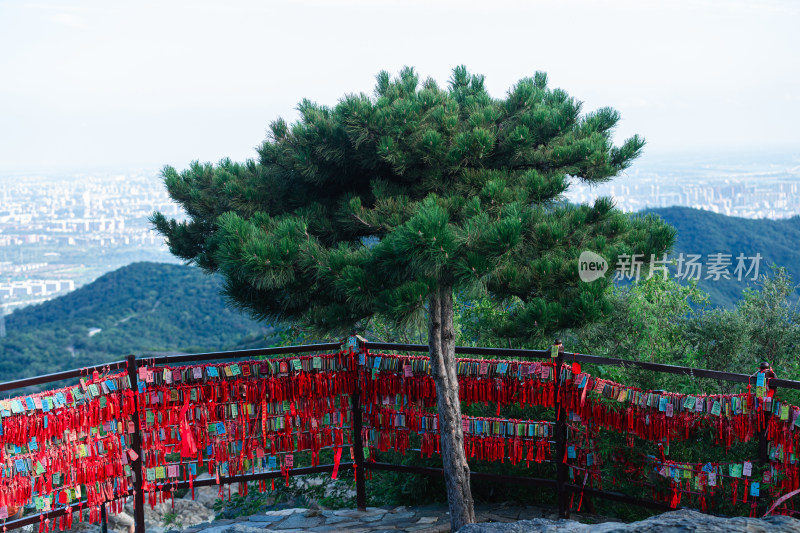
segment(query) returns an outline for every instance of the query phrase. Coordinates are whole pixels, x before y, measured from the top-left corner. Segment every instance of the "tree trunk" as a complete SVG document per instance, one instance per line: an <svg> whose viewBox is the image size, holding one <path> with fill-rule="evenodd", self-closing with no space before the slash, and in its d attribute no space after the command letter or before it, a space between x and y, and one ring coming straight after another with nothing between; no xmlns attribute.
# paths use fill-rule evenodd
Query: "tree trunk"
<svg viewBox="0 0 800 533"><path fill-rule="evenodd" d="M429 350L432 376L436 386L441 449L448 500L451 525L451 531L455 532L464 525L475 522L474 508L470 485L470 471L465 452L455 354L455 333L453 323L453 303L452 286L441 286L430 296L429 325Z"/></svg>

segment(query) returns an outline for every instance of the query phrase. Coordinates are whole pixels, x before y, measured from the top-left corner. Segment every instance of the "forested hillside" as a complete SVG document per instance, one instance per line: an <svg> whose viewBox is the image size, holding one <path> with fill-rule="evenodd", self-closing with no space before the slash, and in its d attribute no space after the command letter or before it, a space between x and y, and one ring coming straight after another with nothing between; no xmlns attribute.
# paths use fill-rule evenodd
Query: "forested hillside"
<svg viewBox="0 0 800 533"><path fill-rule="evenodd" d="M226 305L219 293L220 279L203 274L198 268L162 263L135 263L110 273L71 293L42 304L21 309L6 317L7 337L0 339L0 381L41 374L119 359L129 353L142 354L165 352L219 350L242 346L250 348L272 344L273 329L257 323ZM766 275L772 262L785 267L795 280L800 280L800 217L784 220L755 220L735 218L690 208L673 207L651 210L679 230L674 255L681 253L702 254L704 266L710 253L732 254L732 262L740 252L750 256L760 253L763 257L759 271ZM731 307L741 299L742 290L750 284L733 280L701 280L699 286L711 296L711 306Z"/></svg>
<svg viewBox="0 0 800 533"><path fill-rule="evenodd" d="M7 336L0 339L0 381L47 373L120 359L130 352L139 355L162 352L222 350L245 343L250 347L269 344L273 330L226 306L219 292L221 279L206 275L197 268L163 263L135 263L100 277L94 282L66 295L39 305L23 308L6 317Z"/></svg>
<svg viewBox="0 0 800 533"><path fill-rule="evenodd" d="M711 305L731 307L740 299L744 288L753 285L735 279L714 281L705 279L709 254L723 253L731 255L731 273L736 265L736 258L741 252L750 257L759 252L763 258L760 265L760 274L768 274L771 263L785 267L795 280L800 280L800 216L781 220L736 218L701 210L683 207L672 207L651 210L677 229L677 238L672 258L682 252L686 254L702 254L704 269L699 286L711 296Z"/></svg>

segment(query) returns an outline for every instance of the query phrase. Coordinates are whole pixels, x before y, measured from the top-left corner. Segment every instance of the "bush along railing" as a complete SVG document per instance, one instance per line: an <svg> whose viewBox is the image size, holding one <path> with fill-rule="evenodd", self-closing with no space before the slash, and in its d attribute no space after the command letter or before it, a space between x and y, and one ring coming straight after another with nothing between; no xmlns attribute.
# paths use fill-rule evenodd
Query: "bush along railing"
<svg viewBox="0 0 800 533"><path fill-rule="evenodd" d="M439 452L438 419L434 411L436 393L427 357L399 354L428 350L425 346L370 342L354 337L345 342L283 348L135 359L110 365L0 384L0 391L78 377L78 385L0 401L0 438L3 467L0 482L0 515L7 529L38 522L40 531L69 527L76 512L89 508L89 521L99 521L109 501L112 512L120 509L123 499L132 496L137 532L144 532L144 507L171 497L175 490L214 485L246 493L248 482L257 481L261 492L298 474L354 472L357 507L366 507L366 473L380 469L441 476L441 469L377 461L379 454L391 451L404 453L413 448L427 458ZM751 376L566 353L559 346L547 351L458 347L459 355L483 355L494 359L458 359L459 393L464 404L492 404L492 416L463 416L465 447L470 460L556 467L544 478L473 472L472 478L514 481L552 489L558 499L560 517L581 506L586 495L663 509L691 506L708 512L793 512L791 496L800 492L796 454L800 409L772 397L773 385L800 390L800 382L771 379L766 371ZM579 364L632 365L648 370L753 384L746 393L727 395L695 395L643 390L589 375ZM745 457L747 450L721 464L716 457L691 461L670 460L670 449L700 438L727 450L752 440L760 443L761 456ZM552 420L504 419L501 411L510 406L551 408ZM8 517L9 509L33 503L38 513L19 519ZM647 500L611 488L651 495ZM323 450L333 463L319 464Z"/></svg>

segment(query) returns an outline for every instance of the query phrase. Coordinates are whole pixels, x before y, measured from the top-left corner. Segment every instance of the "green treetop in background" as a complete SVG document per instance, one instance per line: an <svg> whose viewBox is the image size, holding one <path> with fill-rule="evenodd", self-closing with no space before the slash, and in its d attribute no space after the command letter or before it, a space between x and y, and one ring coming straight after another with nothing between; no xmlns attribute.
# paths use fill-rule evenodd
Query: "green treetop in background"
<svg viewBox="0 0 800 533"><path fill-rule="evenodd" d="M610 276L591 283L579 282L577 258L583 249L602 254L613 267L621 253L663 254L673 242L673 230L656 218L630 218L615 209L608 198L591 205L569 205L562 200L571 180L598 183L610 180L637 158L645 142L636 135L615 148L610 135L620 116L609 107L581 115L581 104L561 89L548 89L545 73L520 80L503 99L491 98L482 78L457 67L446 90L429 79L421 83L412 68L405 68L395 80L385 71L378 75L374 98L363 94L345 96L334 108L303 100L299 106L300 120L290 126L281 119L271 124L271 134L258 150L260 159L239 164L224 159L218 166L195 164L180 174L168 166L163 174L170 196L184 207L189 219L180 223L155 213L152 222L167 239L171 252L210 271L223 273L229 300L259 318L301 321L329 332L351 332L377 315L399 323L427 314L432 374L436 382L443 462L453 531L475 519L464 450L454 351L453 294L482 295L510 306L504 329L518 338L531 338L596 319L609 309L605 297Z"/></svg>

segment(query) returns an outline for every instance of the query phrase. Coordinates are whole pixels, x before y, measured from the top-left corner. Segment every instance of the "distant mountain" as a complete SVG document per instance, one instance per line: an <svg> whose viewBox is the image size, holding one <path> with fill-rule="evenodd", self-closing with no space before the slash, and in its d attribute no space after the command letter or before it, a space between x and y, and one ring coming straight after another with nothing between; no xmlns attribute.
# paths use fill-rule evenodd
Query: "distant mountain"
<svg viewBox="0 0 800 533"><path fill-rule="evenodd" d="M670 257L676 257L682 252L686 254L702 254L703 276L698 285L711 295L711 305L729 307L740 299L744 288L753 285L743 281L706 279L707 273L708 255L720 253L731 255L731 274L736 266L736 257L741 253L753 258L759 252L763 258L760 263L759 274L769 274L771 264L786 267L792 275L795 282L800 283L800 216L780 220L736 218L702 210L684 207L672 207L647 210L660 216L678 230L674 253Z"/></svg>
<svg viewBox="0 0 800 533"><path fill-rule="evenodd" d="M269 346L274 331L227 306L220 294L221 281L219 277L206 275L198 268L172 264L140 262L119 269L104 275L93 282L66 295L41 304L20 309L6 317L7 336L0 339L0 382L121 359L131 352L138 355L168 352L218 351L245 344L249 347Z"/></svg>
<svg viewBox="0 0 800 533"><path fill-rule="evenodd" d="M121 359L128 353L147 354L222 350L241 347L254 348L273 344L274 329L255 322L227 306L219 293L221 281L218 277L206 275L197 268L172 264L140 262L118 269L71 293L39 305L26 307L6 316L7 337L0 339L0 382ZM770 264L784 265L800 284L800 217L783 220L759 220L736 218L685 207L649 209L675 227L678 235L673 258L680 254L702 254L703 274L699 285L711 295L712 305L731 306L741 298L742 289L753 284L734 280L706 280L709 253L731 254L732 272L739 252L751 256L761 253L760 274L768 273Z"/></svg>

